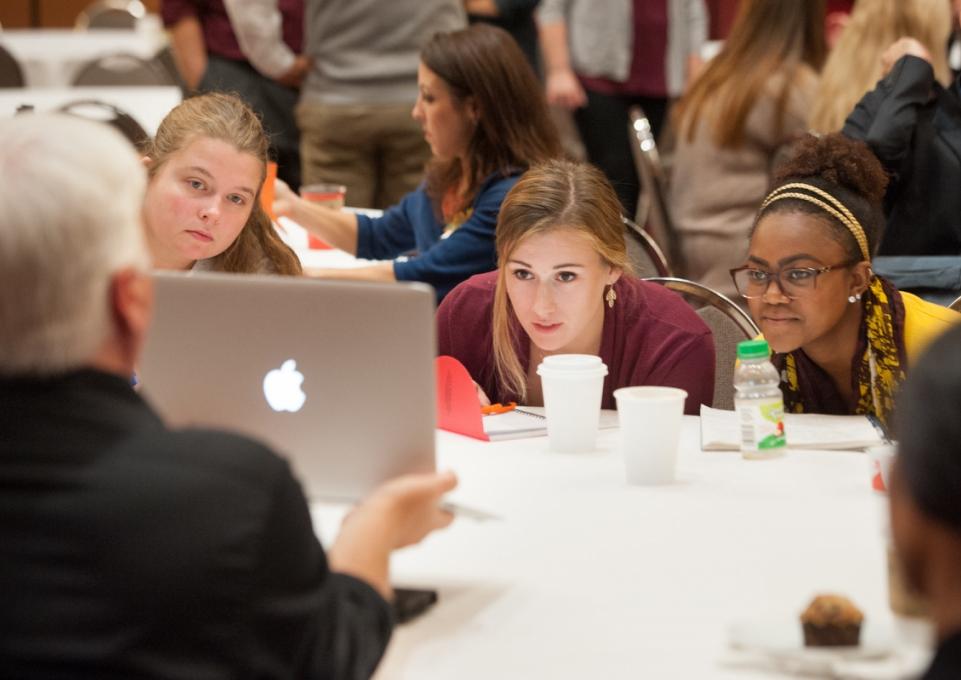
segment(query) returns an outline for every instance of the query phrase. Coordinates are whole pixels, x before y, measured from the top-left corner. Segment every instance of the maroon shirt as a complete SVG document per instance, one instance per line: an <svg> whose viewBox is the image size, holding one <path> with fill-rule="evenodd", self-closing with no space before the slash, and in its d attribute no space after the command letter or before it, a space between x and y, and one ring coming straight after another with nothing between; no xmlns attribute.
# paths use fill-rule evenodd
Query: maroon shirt
<svg viewBox="0 0 961 680"><path fill-rule="evenodd" d="M668 0L633 0L633 44L631 68L626 81L620 82L598 77L581 77L581 81L585 88L601 94L614 95L635 95L651 97L667 97L666 59L668 30Z"/></svg>
<svg viewBox="0 0 961 680"><path fill-rule="evenodd" d="M600 355L609 370L604 382L602 408L616 409L612 391L625 386L650 385L678 387L688 392L684 413L697 414L701 403L711 405L714 391L715 354L712 332L689 305L677 294L659 285L625 275L613 286L618 296L614 307L605 309ZM445 297L437 312L439 354L452 356L460 361L493 402L517 401L516 395L506 394L495 382L492 343L492 307L497 271L474 276L457 287ZM514 348L523 367L529 364L529 342L521 330L523 341Z"/></svg>
<svg viewBox="0 0 961 680"><path fill-rule="evenodd" d="M234 60L247 61L238 43L222 0L161 0L161 13L164 25L169 28L187 16L196 16L201 24L207 52L211 54ZM284 41L296 55L302 53L303 33L303 12L304 0L278 0L278 6L282 15L282 32Z"/></svg>

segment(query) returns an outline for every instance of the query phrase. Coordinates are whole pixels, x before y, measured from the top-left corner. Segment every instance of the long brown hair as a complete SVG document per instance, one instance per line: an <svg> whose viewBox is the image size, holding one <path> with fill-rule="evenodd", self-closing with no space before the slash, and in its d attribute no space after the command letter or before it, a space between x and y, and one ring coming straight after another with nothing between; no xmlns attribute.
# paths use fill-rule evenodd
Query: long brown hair
<svg viewBox="0 0 961 680"><path fill-rule="evenodd" d="M483 180L492 173L499 172L503 175L561 155L561 148L556 129L550 117L542 87L516 42L505 30L485 24L476 24L466 29L434 35L421 51L420 58L424 65L443 80L457 103L462 105L471 97L478 113L478 123L468 144L467 161L469 172L467 198L472 197ZM437 205L447 191L461 181L461 163L456 159L445 162L434 159L427 165L427 193Z"/></svg>
<svg viewBox="0 0 961 680"><path fill-rule="evenodd" d="M525 337L511 305L506 288L506 263L519 245L529 237L556 229L571 229L588 236L596 251L607 264L627 272L631 269L626 246L621 204L613 188L602 172L592 165L560 160L553 160L533 167L525 173L508 193L501 206L496 227L496 248L499 264L493 304L492 323L492 338L495 378L503 391L517 395L523 401L526 397L526 367L522 366L515 350L515 343Z"/></svg>
<svg viewBox="0 0 961 680"><path fill-rule="evenodd" d="M275 273L287 275L301 275L302 269L298 257L277 235L269 218L260 204L260 189L266 175L269 141L258 116L236 95L224 93L210 93L187 99L168 113L162 121L154 138L146 141L141 151L152 160L147 172L152 180L169 156L179 151L198 138L216 139L232 146L239 152L249 154L261 162L262 168L260 180L249 218L238 236L226 250L211 259L211 268L217 271L240 273L262 272L266 261L267 267Z"/></svg>
<svg viewBox="0 0 961 680"><path fill-rule="evenodd" d="M783 124L787 103L796 76L803 65L819 72L826 55L824 32L825 0L743 0L730 35L720 53L712 60L675 107L674 116L680 135L692 141L699 122L703 116L709 116L715 145L726 148L738 147L744 142L746 121L756 100L769 85L770 78L779 74L784 75L777 98L775 121L776 129L780 130Z"/></svg>

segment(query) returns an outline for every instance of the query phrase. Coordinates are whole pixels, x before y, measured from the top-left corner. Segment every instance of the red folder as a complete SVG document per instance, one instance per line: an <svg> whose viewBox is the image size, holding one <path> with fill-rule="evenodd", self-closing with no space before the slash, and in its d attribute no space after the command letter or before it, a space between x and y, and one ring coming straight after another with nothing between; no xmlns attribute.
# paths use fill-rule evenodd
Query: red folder
<svg viewBox="0 0 961 680"><path fill-rule="evenodd" d="M466 368L455 358L448 356L439 356L436 360L437 423L439 428L485 441L489 441L489 437L485 434L480 404L473 381Z"/></svg>

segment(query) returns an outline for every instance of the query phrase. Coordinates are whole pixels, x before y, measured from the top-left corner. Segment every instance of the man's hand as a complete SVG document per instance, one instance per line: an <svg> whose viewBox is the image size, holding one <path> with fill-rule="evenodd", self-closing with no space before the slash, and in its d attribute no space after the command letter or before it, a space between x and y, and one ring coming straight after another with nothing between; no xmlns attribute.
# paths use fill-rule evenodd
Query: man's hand
<svg viewBox="0 0 961 680"><path fill-rule="evenodd" d="M391 480L378 487L352 514L372 513L380 516L378 521L390 529L388 536L391 550L418 543L430 532L448 526L453 520L453 515L440 507L442 497L457 486L457 479L452 471L433 474L409 474ZM349 516L345 523L352 521Z"/></svg>
<svg viewBox="0 0 961 680"><path fill-rule="evenodd" d="M349 574L369 583L388 599L392 596L388 573L389 555L393 550L420 542L430 532L447 526L453 521L453 515L441 507L442 496L457 486L456 476L451 472L405 475L384 483L346 516L336 541L329 551L329 562L333 570Z"/></svg>

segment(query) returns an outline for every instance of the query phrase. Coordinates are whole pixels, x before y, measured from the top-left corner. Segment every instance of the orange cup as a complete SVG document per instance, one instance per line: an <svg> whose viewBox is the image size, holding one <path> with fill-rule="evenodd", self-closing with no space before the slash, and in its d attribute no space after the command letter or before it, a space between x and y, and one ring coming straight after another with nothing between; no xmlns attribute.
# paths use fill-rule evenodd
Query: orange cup
<svg viewBox="0 0 961 680"><path fill-rule="evenodd" d="M277 175L277 163L270 160L267 164L267 170L265 179L260 194L261 205L263 209L271 219L276 222L276 217L273 211L273 206L275 194L275 183Z"/></svg>
<svg viewBox="0 0 961 680"><path fill-rule="evenodd" d="M336 209L344 208L345 202L346 186L338 184L326 183L319 183L302 186L300 190L301 197L308 201ZM312 249L330 249L331 246L310 233L308 237L308 247Z"/></svg>

